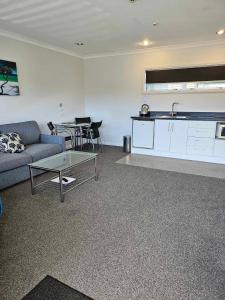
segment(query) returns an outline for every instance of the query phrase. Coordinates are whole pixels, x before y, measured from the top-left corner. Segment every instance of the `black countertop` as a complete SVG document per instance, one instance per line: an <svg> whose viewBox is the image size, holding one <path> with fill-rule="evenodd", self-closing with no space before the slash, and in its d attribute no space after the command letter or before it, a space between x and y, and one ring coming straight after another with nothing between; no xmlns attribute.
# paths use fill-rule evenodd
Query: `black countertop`
<svg viewBox="0 0 225 300"><path fill-rule="evenodd" d="M166 120L188 120L207 121L224 121L225 123L225 112L177 112L176 118L171 116L169 111L152 111L149 117L134 116L130 117L134 120L154 121L155 119Z"/></svg>

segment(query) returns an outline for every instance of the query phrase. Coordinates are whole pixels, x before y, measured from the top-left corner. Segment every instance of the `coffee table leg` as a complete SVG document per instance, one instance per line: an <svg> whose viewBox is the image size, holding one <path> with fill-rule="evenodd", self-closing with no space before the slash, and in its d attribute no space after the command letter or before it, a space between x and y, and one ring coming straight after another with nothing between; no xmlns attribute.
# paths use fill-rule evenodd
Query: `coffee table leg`
<svg viewBox="0 0 225 300"><path fill-rule="evenodd" d="M97 155L94 160L95 162L95 181L99 180L98 179L98 175L97 166Z"/></svg>
<svg viewBox="0 0 225 300"><path fill-rule="evenodd" d="M32 168L33 167L29 166L30 177L31 187L31 192L33 196L34 194L34 182Z"/></svg>
<svg viewBox="0 0 225 300"><path fill-rule="evenodd" d="M59 172L59 177L60 191L60 201L63 202L64 202L63 186L62 177L63 179L62 175L62 172Z"/></svg>

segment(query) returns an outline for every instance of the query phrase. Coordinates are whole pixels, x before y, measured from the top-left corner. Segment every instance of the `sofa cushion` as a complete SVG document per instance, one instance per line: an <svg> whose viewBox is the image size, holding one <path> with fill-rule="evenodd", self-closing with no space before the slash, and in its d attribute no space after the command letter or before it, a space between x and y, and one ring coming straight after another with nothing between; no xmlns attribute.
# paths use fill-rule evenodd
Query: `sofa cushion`
<svg viewBox="0 0 225 300"><path fill-rule="evenodd" d="M32 162L32 159L25 151L21 153L0 153L0 173L8 170L12 170L12 169L27 165L27 164Z"/></svg>
<svg viewBox="0 0 225 300"><path fill-rule="evenodd" d="M8 124L0 125L0 133L6 133L13 132L17 132L20 136L24 145L27 145L35 143L39 143L40 139L40 130L36 121L26 121L28 122L24 122Z"/></svg>
<svg viewBox="0 0 225 300"><path fill-rule="evenodd" d="M50 156L57 154L61 152L61 145L57 144L43 144L37 143L39 144L34 144L26 146L24 152L32 157L33 162Z"/></svg>

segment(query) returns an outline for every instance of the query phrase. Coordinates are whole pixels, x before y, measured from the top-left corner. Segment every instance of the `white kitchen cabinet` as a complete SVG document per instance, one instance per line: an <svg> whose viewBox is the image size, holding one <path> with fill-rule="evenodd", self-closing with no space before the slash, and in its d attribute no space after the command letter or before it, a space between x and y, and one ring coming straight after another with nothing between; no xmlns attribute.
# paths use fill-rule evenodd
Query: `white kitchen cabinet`
<svg viewBox="0 0 225 300"><path fill-rule="evenodd" d="M147 121L137 120L133 120L133 136L132 134L133 147L141 148L145 148L149 149L153 148L154 130L154 121Z"/></svg>
<svg viewBox="0 0 225 300"><path fill-rule="evenodd" d="M154 145L154 150L156 151L165 152L169 152L170 147L171 131L170 133L171 124L171 120L155 120L155 126Z"/></svg>
<svg viewBox="0 0 225 300"><path fill-rule="evenodd" d="M223 139L216 139L215 142L214 152L214 156L219 157L221 157L225 158L225 140Z"/></svg>
<svg viewBox="0 0 225 300"><path fill-rule="evenodd" d="M197 137L208 138L206 137L211 138L215 138L216 128L217 127L213 128L196 128L192 127L194 128L188 128L188 136Z"/></svg>
<svg viewBox="0 0 225 300"><path fill-rule="evenodd" d="M213 155L215 140L210 138L204 138L192 137L188 137L187 146L187 154L194 155L200 155L211 156Z"/></svg>
<svg viewBox="0 0 225 300"><path fill-rule="evenodd" d="M188 123L187 121L179 120L156 120L155 125L155 133L154 146L154 150L162 152L170 152L184 154L186 153L187 133L188 127Z"/></svg>
<svg viewBox="0 0 225 300"><path fill-rule="evenodd" d="M133 144L132 153L169 157L215 163L221 163L225 165L225 139L217 139L216 136L217 121L191 120L163 119L155 119L155 129L152 122L133 122ZM152 149L153 143L153 132L154 134L154 146ZM149 135L150 131L152 135Z"/></svg>
<svg viewBox="0 0 225 300"><path fill-rule="evenodd" d="M184 154L186 153L187 139L188 121L180 120L173 120L172 122L171 120L171 125L170 129L171 133L170 150L170 152Z"/></svg>
<svg viewBox="0 0 225 300"><path fill-rule="evenodd" d="M216 127L216 122L214 121L189 121L189 127L192 128L201 129L199 128L208 129L214 129L215 131Z"/></svg>
<svg viewBox="0 0 225 300"><path fill-rule="evenodd" d="M194 155L209 156L213 156L214 151L215 139L216 126L216 122L212 121L189 121L188 135L187 146L187 154Z"/></svg>

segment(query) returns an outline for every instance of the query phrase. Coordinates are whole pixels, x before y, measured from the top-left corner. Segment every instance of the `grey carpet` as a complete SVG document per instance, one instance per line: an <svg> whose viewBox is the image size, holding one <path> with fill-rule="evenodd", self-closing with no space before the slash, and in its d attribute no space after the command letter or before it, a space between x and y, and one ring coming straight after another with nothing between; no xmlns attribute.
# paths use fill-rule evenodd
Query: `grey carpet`
<svg viewBox="0 0 225 300"><path fill-rule="evenodd" d="M30 195L29 182L25 182L7 190L3 194L5 201L5 217L1 220L0 233L1 238L0 247L0 299L9 300L21 299L23 295L28 293L47 273L68 285L97 300L113 299L208 299L225 299L225 180L123 165L114 163L123 156L120 148L106 146L100 158L100 177L98 182L93 181L68 194L63 205L52 195Z"/></svg>

